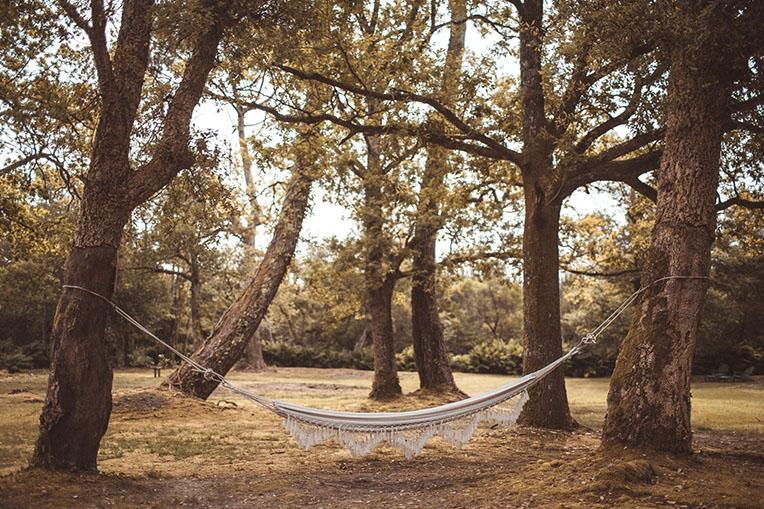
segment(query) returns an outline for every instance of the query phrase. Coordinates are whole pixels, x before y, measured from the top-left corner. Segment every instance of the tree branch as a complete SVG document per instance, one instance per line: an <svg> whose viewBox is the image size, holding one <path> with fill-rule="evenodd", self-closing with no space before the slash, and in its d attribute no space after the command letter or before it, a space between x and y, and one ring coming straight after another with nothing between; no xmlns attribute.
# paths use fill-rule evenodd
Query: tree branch
<svg viewBox="0 0 764 509"><path fill-rule="evenodd" d="M751 209L758 210L764 209L764 201L752 200L747 199L737 196L732 198L725 200L721 202L716 205L716 211L722 211L727 209L733 206L739 206L745 208Z"/></svg>
<svg viewBox="0 0 764 509"><path fill-rule="evenodd" d="M317 73L304 71L282 64L274 64L275 67L300 79L314 81L362 96L385 101L417 102L431 107L448 121L451 125L464 134L465 138L481 143L506 160L519 164L521 160L520 154L506 147L498 141L484 134L478 132L472 127L461 119L455 113L440 102L430 97L404 90L394 90L390 92L382 92L371 90L349 83L339 81Z"/></svg>
<svg viewBox="0 0 764 509"><path fill-rule="evenodd" d="M200 33L193 52L186 65L182 79L171 101L164 124L164 131L151 159L130 176L128 183L129 200L134 204L141 204L166 185L178 172L191 166L195 160L188 146L190 135L190 123L192 114L204 91L208 76L215 62L218 46L223 37L225 29L234 21L227 13L229 6L227 2L220 3L212 2L214 8L213 17L208 26Z"/></svg>

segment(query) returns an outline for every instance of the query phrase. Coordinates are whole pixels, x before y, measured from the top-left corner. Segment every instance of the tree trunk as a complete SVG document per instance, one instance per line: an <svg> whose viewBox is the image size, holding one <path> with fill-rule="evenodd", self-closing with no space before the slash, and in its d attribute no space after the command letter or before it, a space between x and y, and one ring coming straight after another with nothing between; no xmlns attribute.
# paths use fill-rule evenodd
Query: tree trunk
<svg viewBox="0 0 764 509"><path fill-rule="evenodd" d="M523 314L524 336L523 371L526 375L545 366L562 355L562 347L560 321L560 307L558 238L560 205L545 203L545 195L529 182L525 184L525 217L523 237ZM563 369L559 368L547 376L529 392L530 398L521 414L521 422L526 425L560 429L570 429L576 425L569 412Z"/></svg>
<svg viewBox="0 0 764 509"><path fill-rule="evenodd" d="M366 140L367 148L367 170L364 179L364 209L362 214L364 227L365 265L364 272L367 307L370 316L372 340L374 356L374 378L370 397L377 400L393 398L402 393L397 373L392 318L392 297L397 279L396 270L390 267L388 258L390 247L384 233L384 216L382 183L385 179L381 168L379 142L378 137L368 136Z"/></svg>
<svg viewBox="0 0 764 509"><path fill-rule="evenodd" d="M558 242L560 203L554 195L558 186L554 178L552 155L553 145L546 130L545 101L542 79L543 21L543 0L526 0L519 9L523 26L520 32L520 90L522 103L523 179L525 212L523 238L523 309L524 339L523 372L528 373L543 367L562 354L560 319L559 263ZM523 424L549 428L568 429L576 424L570 416L562 368L558 369L533 388L520 419Z"/></svg>
<svg viewBox="0 0 764 509"><path fill-rule="evenodd" d="M73 289L65 289L60 296L51 334L52 356L46 399L40 418L40 432L30 465L58 469L95 470L100 441L107 428L111 409L112 372L108 360L107 346L104 340L104 333L109 310L108 305L99 299ZM103 204L93 205L89 198L95 193L87 192L85 196L74 244L66 264L65 284L88 288L108 298L113 294L116 270L116 254L122 230L127 220L127 213L111 213Z"/></svg>
<svg viewBox="0 0 764 509"><path fill-rule="evenodd" d="M392 297L396 281L395 277L390 276L381 283L376 280L366 282L371 286L367 296L371 322L371 329L374 358L374 378L370 398L378 400L383 400L397 397L402 393L397 372L394 343L394 334L392 316Z"/></svg>
<svg viewBox="0 0 764 509"><path fill-rule="evenodd" d="M132 210L162 188L181 170L190 166L193 160L188 144L191 115L202 94L226 26L235 20L225 13L227 5L205 5L201 8L212 13L207 26L198 31L198 38L170 104L161 135L150 160L133 171L130 165L131 134L142 96L142 88L148 62L154 15L153 0L126 0L122 4L119 30L113 48L108 47L107 26L112 26L94 1L91 8L90 25L87 34L95 63L101 107L92 146L90 163L84 183L79 219L64 278L67 284L81 286L110 299L114 291L117 252L123 231ZM67 288L60 297L51 335L53 349L47 395L40 419L40 432L30 466L95 470L100 440L107 428L111 409L112 372L108 362L104 334L108 305L91 295ZM66 13L78 23L83 17L71 5Z"/></svg>
<svg viewBox="0 0 764 509"><path fill-rule="evenodd" d="M245 127L245 110L238 99L238 91L234 85L234 94L237 101L235 105L237 116L237 129L243 176L245 181L247 197L250 205L247 234L247 244L255 249L257 228L262 222L261 211L258 201L252 171L252 159L247 142ZM248 367L257 370L266 370L267 365L263 357L260 333L256 330L249 342L249 347L247 351Z"/></svg>
<svg viewBox="0 0 764 509"><path fill-rule="evenodd" d="M256 246L256 234L257 228L261 223L261 210L258 201L254 181L252 174L252 159L247 142L245 127L245 117L246 111L243 107L238 99L238 91L234 85L234 96L236 99L235 107L237 115L237 129L240 155L242 166L242 174L245 180L246 192L249 203L249 212L247 220L246 244L254 248Z"/></svg>
<svg viewBox="0 0 764 509"><path fill-rule="evenodd" d="M191 326L193 342L193 347L195 351L200 347L204 337L203 331L201 325L201 319L200 312L202 285L198 258L195 252L191 252L190 257L190 304Z"/></svg>
<svg viewBox="0 0 764 509"><path fill-rule="evenodd" d="M429 146L420 192L415 232L413 243L411 303L413 345L421 389L458 391L450 368L437 299L436 246L438 232L441 226L439 210L444 188L444 178L448 171L447 151L440 147ZM456 102L466 33L466 0L450 0L450 11L452 20L441 88L441 102L450 107Z"/></svg>
<svg viewBox="0 0 764 509"><path fill-rule="evenodd" d="M272 239L252 281L232 306L228 308L204 343L192 356L196 362L225 376L241 357L248 343L260 324L289 266L298 240L309 198L312 179L299 169L294 169L287 189L279 219ZM205 399L214 391L218 384L215 380L208 379L185 363L164 383L189 395Z"/></svg>
<svg viewBox="0 0 764 509"><path fill-rule="evenodd" d="M181 321L184 304L183 284L183 280L181 276L176 274L172 276L173 313L173 322L170 337L170 344L176 348L181 348Z"/></svg>
<svg viewBox="0 0 764 509"><path fill-rule="evenodd" d="M263 356L261 332L263 328L262 322L259 328L256 330L248 344L246 356L247 367L257 371L262 371L268 368Z"/></svg>
<svg viewBox="0 0 764 509"><path fill-rule="evenodd" d="M698 42L673 50L668 93L665 146L657 178L656 219L641 281L643 286L666 276L708 276L711 246L716 224L715 203L719 169L722 131L730 95L730 87L718 65L719 51ZM635 319L620 349L608 396L608 407L603 434L603 444L618 444L672 452L690 453L692 445L690 395L691 368L701 311L708 283L705 279L684 279L659 283L646 291Z"/></svg>

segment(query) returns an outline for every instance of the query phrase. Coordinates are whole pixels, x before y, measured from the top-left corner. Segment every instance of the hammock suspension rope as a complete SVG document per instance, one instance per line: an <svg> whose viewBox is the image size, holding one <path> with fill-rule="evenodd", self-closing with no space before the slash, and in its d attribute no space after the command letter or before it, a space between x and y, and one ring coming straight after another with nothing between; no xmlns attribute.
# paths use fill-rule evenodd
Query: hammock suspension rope
<svg viewBox="0 0 764 509"><path fill-rule="evenodd" d="M567 360L587 346L596 343L599 335L608 327L644 292L658 283L670 280L711 279L707 276L667 276L655 280L634 292L594 329L586 334L567 353L540 369L490 391L456 402L415 411L367 413L355 412L341 412L312 408L268 398L232 384L221 374L200 364L154 334L108 298L86 288L74 285L62 285L66 289L76 290L96 297L110 305L119 316L176 355L194 370L232 392L252 401L283 418L284 427L296 440L299 445L305 448L334 439L346 448L354 456L364 456L384 442L396 447L409 459L418 454L431 437L439 436L452 445L461 446L470 440L481 422L492 422L509 426L515 424L528 398L528 390Z"/></svg>

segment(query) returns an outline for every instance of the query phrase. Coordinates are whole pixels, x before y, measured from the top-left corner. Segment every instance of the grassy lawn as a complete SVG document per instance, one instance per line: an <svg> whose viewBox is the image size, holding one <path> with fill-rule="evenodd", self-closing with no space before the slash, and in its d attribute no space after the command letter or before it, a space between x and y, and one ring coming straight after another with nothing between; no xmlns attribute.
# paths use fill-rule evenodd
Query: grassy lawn
<svg viewBox="0 0 764 509"><path fill-rule="evenodd" d="M272 397L299 403L327 408L363 411L378 410L378 405L365 399L371 383L371 372L340 369L279 368L261 373L235 372L230 376L231 380ZM21 466L31 450L35 435L41 400L46 387L46 374L40 370L30 374L0 375L0 473ZM764 432L764 382L760 378L756 383L730 384L696 382L693 387L693 425L696 430L712 430L728 432ZM594 428L601 427L606 407L608 378L593 379L567 379L567 387L572 413L581 424ZM159 385L150 370L117 370L114 380L114 393L126 393ZM458 387L472 395L491 389L512 379L506 376L456 373ZM215 402L223 400L235 402L239 407L253 407L253 403L219 389L209 400ZM416 390L418 381L415 373L403 372L399 375L405 393ZM395 408L409 409L438 403L419 398L413 401L405 399L391 406ZM116 429L112 427L105 443L108 455L117 455L122 448L118 442L111 449L109 439L119 435L118 422ZM10 391L24 389L22 394L9 395Z"/></svg>
<svg viewBox="0 0 764 509"><path fill-rule="evenodd" d="M84 507L101 507L105 496L119 507L170 507L185 504L201 506L221 506L217 494L223 489L235 494L236 502L226 507L355 507L362 505L400 507L464 507L465 492L481 507L504 507L502 499L516 506L533 496L537 506L600 507L621 506L659 507L678 500L695 507L711 495L733 507L754 507L748 494L759 490L764 466L760 453L764 426L764 379L750 384L695 384L693 388L693 417L695 429L700 431L698 460L678 462L666 457L648 458L660 482L639 481L639 488L624 493L612 458L598 454L599 432L606 406L607 379L568 379L567 384L573 415L585 428L573 434L527 429L481 429L468 445L458 450L437 439L429 442L421 456L408 462L390 448L382 448L363 459L354 459L334 444L320 445L309 451L299 449L282 427L280 419L243 398L218 389L206 403L151 389L159 385L150 370L119 370L114 377L114 412L99 455L99 469L104 475L97 478L63 477L37 472L19 472L31 455L46 384L46 373L0 374L0 491L9 490L15 507L60 507L78 497ZM313 406L354 411L390 411L437 405L443 401L429 395L408 395L391 403L374 403L367 399L372 373L342 369L279 368L262 373L234 372L229 378L235 383L267 396ZM476 394L507 382L511 377L458 373L456 382L465 392ZM417 390L416 373L400 373L405 393ZM617 458L627 471L633 468L633 458ZM568 484L586 482L570 495Z"/></svg>

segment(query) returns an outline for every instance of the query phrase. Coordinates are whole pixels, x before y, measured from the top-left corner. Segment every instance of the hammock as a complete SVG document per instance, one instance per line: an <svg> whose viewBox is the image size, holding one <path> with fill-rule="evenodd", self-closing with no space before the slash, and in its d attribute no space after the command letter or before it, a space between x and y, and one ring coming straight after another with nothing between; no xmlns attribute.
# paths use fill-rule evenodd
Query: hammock
<svg viewBox="0 0 764 509"><path fill-rule="evenodd" d="M64 285L64 288L79 290L95 296L106 302L121 316L138 329L170 350L195 370L229 390L264 407L283 418L284 426L300 446L307 449L315 445L334 439L342 445L354 456L364 456L384 442L398 449L409 459L418 454L430 438L439 436L452 445L461 446L470 440L482 421L508 425L515 424L528 398L528 390L587 345L595 343L599 334L603 331L642 293L655 284L672 279L710 279L705 276L668 276L656 280L633 293L595 329L583 336L579 343L562 356L540 369L490 391L455 402L415 411L367 413L333 411L302 406L268 398L232 384L222 375L201 365L159 338L110 300L93 291L75 285Z"/></svg>

